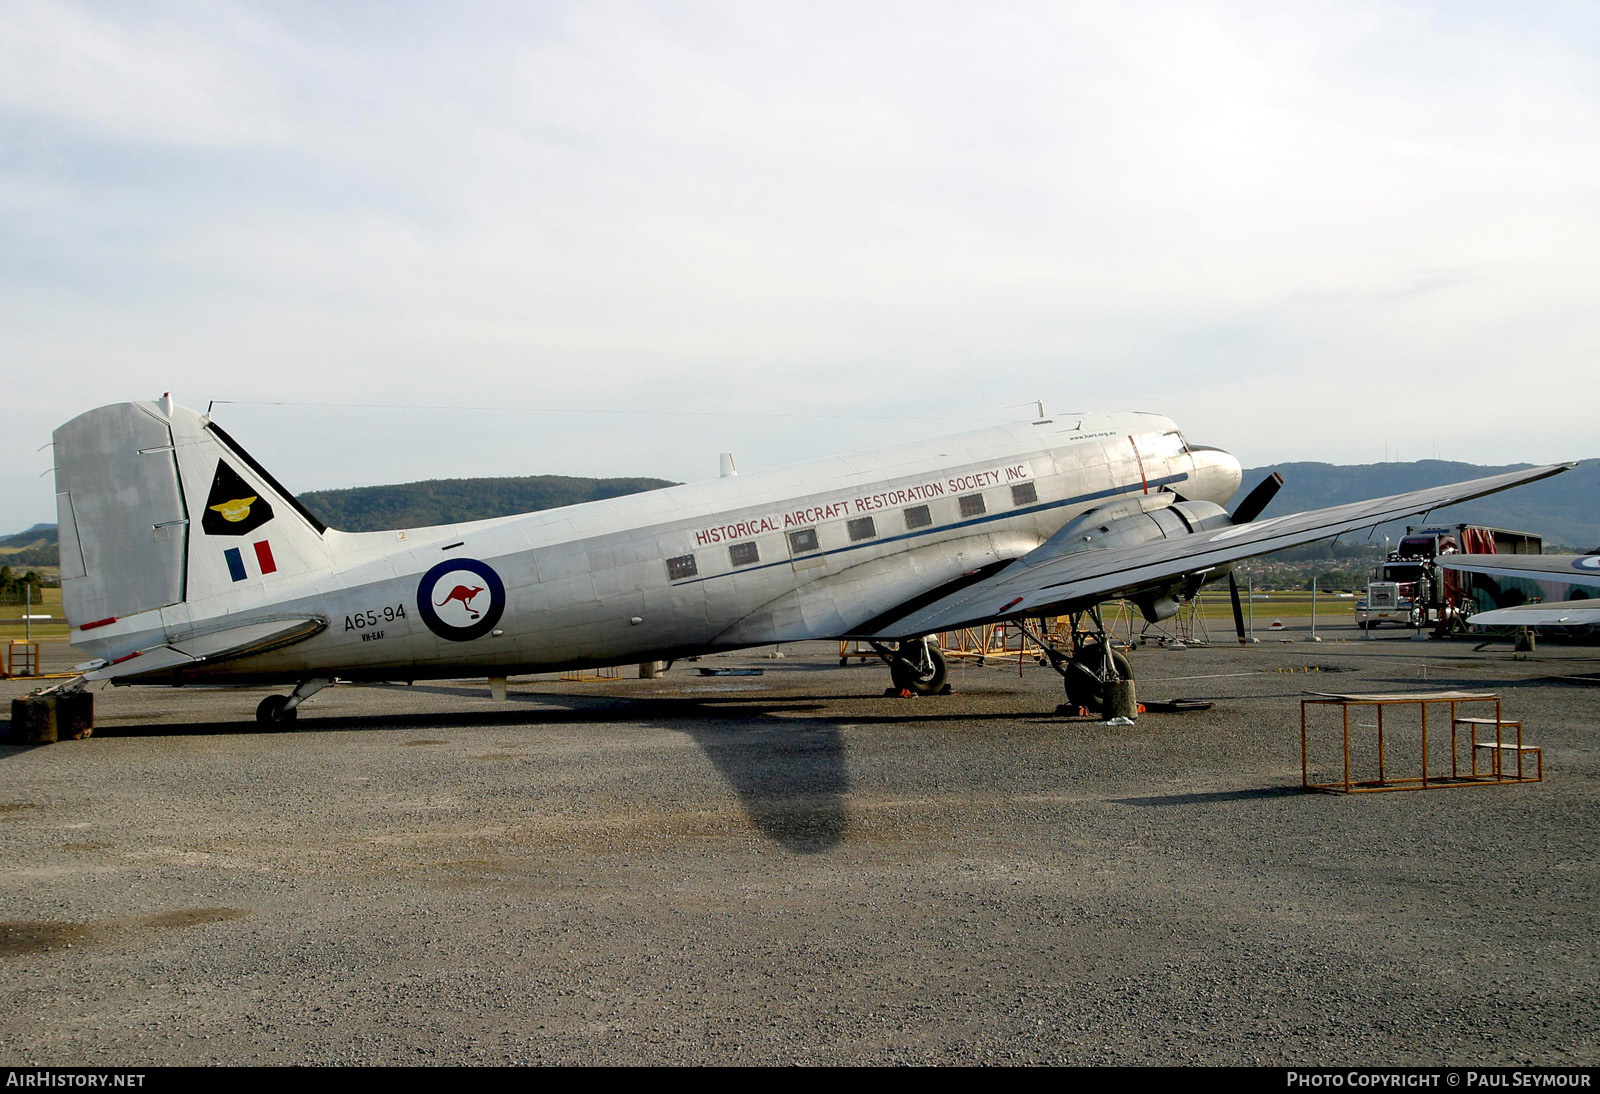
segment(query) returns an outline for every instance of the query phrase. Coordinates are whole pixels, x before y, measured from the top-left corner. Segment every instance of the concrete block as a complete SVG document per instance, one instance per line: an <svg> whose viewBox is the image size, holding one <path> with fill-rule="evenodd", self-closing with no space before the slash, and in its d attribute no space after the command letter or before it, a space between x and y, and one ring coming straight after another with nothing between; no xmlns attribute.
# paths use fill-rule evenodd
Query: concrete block
<svg viewBox="0 0 1600 1094"><path fill-rule="evenodd" d="M1138 712L1135 683L1130 679L1105 682L1104 689L1105 700L1104 711L1106 720L1121 718L1136 720Z"/></svg>
<svg viewBox="0 0 1600 1094"><path fill-rule="evenodd" d="M33 745L55 743L59 740L85 739L91 735L93 723L93 696L89 691L64 694L20 697L12 701L10 743L17 745Z"/></svg>

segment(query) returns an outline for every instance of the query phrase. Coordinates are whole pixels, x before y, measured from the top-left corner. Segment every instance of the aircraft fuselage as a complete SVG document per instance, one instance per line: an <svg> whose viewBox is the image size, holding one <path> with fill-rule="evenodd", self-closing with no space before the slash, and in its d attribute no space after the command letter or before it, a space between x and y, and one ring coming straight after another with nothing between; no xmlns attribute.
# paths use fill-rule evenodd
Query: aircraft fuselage
<svg viewBox="0 0 1600 1094"><path fill-rule="evenodd" d="M1187 447L1171 420L1156 415L1087 413L1065 415L553 510L449 526L367 533L316 530L287 504L246 535L227 527L274 484L254 481L250 465L233 467L243 479L212 519L218 535L187 521L186 595L177 603L129 614L87 630L74 618L74 645L109 661L149 646L215 630L301 617L326 622L320 633L277 649L128 678L126 682L273 682L332 676L358 680L407 680L471 674L497 676L666 659L722 649L851 635L863 624L967 573L1024 556L1074 517L1109 502L1163 490L1222 504L1239 486L1239 463L1225 452ZM178 440L176 462L211 471ZM189 513L199 508L190 471L183 473Z"/></svg>

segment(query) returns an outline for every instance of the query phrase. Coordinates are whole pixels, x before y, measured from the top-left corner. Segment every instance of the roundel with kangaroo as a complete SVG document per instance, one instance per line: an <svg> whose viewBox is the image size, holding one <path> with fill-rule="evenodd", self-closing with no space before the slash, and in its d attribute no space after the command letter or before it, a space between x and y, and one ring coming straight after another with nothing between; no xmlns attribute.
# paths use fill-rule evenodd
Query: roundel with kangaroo
<svg viewBox="0 0 1600 1094"><path fill-rule="evenodd" d="M506 602L505 585L492 567L477 559L457 558L438 563L424 574L418 586L417 599L419 612L427 627L438 636L453 641L468 641L489 633L501 618Z"/></svg>

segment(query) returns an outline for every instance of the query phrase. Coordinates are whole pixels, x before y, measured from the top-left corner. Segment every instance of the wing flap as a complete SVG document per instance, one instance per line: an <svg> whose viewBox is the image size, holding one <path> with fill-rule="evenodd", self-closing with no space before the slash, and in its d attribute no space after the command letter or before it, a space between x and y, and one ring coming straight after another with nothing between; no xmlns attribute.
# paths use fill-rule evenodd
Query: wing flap
<svg viewBox="0 0 1600 1094"><path fill-rule="evenodd" d="M999 619L1051 614L1067 605L1093 603L1152 583L1179 579L1246 558L1361 529L1476 498L1561 473L1577 464L1557 464L1279 517L1127 547L1092 549L1040 560L1028 555L988 578L892 623L873 637L888 639L904 638L981 624Z"/></svg>

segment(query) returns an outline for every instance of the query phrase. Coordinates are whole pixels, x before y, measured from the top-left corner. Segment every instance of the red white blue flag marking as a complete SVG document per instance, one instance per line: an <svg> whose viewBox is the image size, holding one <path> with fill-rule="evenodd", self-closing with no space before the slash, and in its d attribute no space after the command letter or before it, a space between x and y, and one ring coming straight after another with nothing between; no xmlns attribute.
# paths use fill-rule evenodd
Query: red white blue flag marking
<svg viewBox="0 0 1600 1094"><path fill-rule="evenodd" d="M272 574L278 569L268 540L254 542L253 546L256 563L261 575ZM245 580L249 575L245 559L239 547L225 549L224 554L232 580L236 582Z"/></svg>

